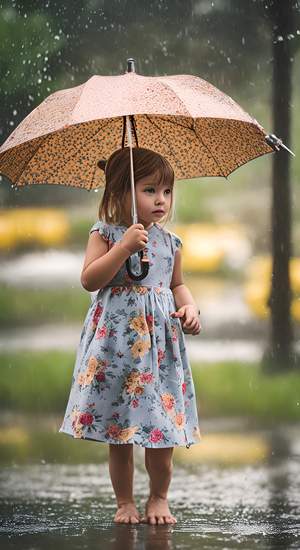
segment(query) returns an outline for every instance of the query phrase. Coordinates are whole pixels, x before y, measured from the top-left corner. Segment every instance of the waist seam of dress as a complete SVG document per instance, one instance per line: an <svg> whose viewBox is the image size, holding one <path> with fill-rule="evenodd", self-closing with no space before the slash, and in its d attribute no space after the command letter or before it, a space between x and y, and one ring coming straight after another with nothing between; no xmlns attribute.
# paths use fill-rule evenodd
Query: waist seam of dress
<svg viewBox="0 0 300 550"><path fill-rule="evenodd" d="M117 284L113 285L104 285L106 286L99 290L101 290L107 288L122 288L141 287L152 288L156 288L162 290L171 290L171 288L169 287L163 287L155 285L141 285L137 284L131 285L133 284L127 285L120 285Z"/></svg>

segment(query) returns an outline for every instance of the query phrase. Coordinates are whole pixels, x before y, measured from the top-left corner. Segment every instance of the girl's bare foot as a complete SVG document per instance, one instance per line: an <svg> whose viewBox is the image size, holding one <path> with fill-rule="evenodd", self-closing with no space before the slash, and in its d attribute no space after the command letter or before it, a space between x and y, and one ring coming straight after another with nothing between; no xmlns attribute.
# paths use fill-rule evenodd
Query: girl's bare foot
<svg viewBox="0 0 300 550"><path fill-rule="evenodd" d="M156 524L170 524L177 523L176 518L171 514L168 503L167 498L151 495L148 499L145 506L145 514L141 520L141 522L145 523ZM155 521L157 517L157 522Z"/></svg>
<svg viewBox="0 0 300 550"><path fill-rule="evenodd" d="M134 503L132 502L128 502L120 505L119 506L114 518L114 521L118 523L139 523L140 521L140 515Z"/></svg>

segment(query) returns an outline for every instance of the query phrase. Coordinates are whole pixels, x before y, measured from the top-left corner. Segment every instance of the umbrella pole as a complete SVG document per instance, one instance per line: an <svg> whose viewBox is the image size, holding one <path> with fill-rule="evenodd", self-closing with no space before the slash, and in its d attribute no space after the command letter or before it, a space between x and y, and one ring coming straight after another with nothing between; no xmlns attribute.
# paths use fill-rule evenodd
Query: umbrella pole
<svg viewBox="0 0 300 550"><path fill-rule="evenodd" d="M131 211L133 224L138 223L135 189L134 178L133 155L132 148L132 142L131 123L130 119L128 115L126 115L126 125L128 142L130 153L130 176L131 182L132 204ZM129 257L126 261L126 266L128 274L133 280L140 280L144 279L147 275L149 270L149 260L146 254L143 250L139 250L138 254L140 258L141 272L140 274L136 274L132 272L131 267L131 258Z"/></svg>
<svg viewBox="0 0 300 550"><path fill-rule="evenodd" d="M131 183L132 205L131 209L132 219L132 223L134 224L138 223L137 213L136 202L135 190L134 177L133 158L132 145L132 141L131 124L129 116L127 114L126 119L126 123L127 135L128 143L130 150L130 173Z"/></svg>

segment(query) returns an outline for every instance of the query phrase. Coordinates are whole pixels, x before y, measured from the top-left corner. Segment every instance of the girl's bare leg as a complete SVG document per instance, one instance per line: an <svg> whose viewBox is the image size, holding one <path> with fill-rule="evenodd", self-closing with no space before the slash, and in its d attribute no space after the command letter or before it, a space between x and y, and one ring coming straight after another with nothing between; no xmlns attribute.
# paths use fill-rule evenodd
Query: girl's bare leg
<svg viewBox="0 0 300 550"><path fill-rule="evenodd" d="M133 448L133 444L109 444L109 470L111 479L117 502L118 508L113 521L120 523L139 523L140 519L140 516L135 504L133 496L133 477L134 471Z"/></svg>
<svg viewBox="0 0 300 550"><path fill-rule="evenodd" d="M145 508L145 514L141 521L152 524L176 523L177 521L170 511L167 499L167 494L172 475L173 467L172 459L173 447L168 448L145 448L145 466L150 478L150 493Z"/></svg>

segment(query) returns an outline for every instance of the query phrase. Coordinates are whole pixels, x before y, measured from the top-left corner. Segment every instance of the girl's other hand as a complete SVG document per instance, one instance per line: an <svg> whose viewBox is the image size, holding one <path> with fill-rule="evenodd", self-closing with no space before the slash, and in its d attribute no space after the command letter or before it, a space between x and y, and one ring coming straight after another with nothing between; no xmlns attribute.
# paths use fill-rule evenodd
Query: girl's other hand
<svg viewBox="0 0 300 550"><path fill-rule="evenodd" d="M195 335L199 334L202 328L199 317L197 308L192 305L184 305L175 312L171 314L171 317L179 317L180 319L183 331L186 334L190 334Z"/></svg>
<svg viewBox="0 0 300 550"><path fill-rule="evenodd" d="M134 224L129 227L124 234L120 242L120 245L127 249L131 254L135 254L134 253L144 249L147 244L148 240L148 231L144 229L144 226L140 223Z"/></svg>

